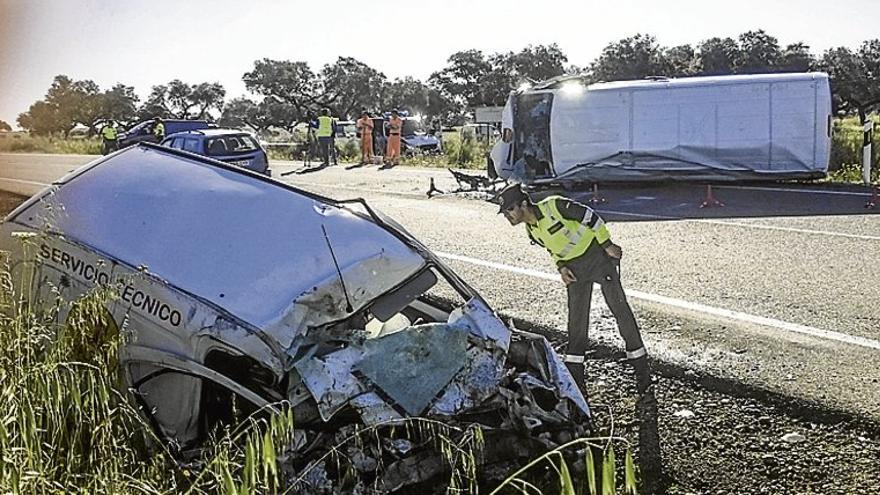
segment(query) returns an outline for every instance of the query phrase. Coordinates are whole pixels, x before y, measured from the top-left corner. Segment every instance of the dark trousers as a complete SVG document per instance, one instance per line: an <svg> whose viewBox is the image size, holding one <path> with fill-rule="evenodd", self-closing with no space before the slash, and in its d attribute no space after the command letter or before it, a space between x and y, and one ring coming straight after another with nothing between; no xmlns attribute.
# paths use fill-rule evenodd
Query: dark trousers
<svg viewBox="0 0 880 495"><path fill-rule="evenodd" d="M629 353L643 348L643 341L633 313L628 303L621 282L617 262L613 259L598 245L594 243L585 254L573 260L564 263L574 274L578 281L567 286L568 298L568 340L567 355L583 356L587 348L589 320L593 282L600 284L606 302L617 322L620 333L625 342L626 349Z"/></svg>
<svg viewBox="0 0 880 495"><path fill-rule="evenodd" d="M319 137L318 140L319 147L323 162L323 166L329 166L330 162L330 149L332 138L330 137Z"/></svg>
<svg viewBox="0 0 880 495"><path fill-rule="evenodd" d="M118 149L118 140L112 140L104 139L102 143L102 154L106 155L115 151Z"/></svg>

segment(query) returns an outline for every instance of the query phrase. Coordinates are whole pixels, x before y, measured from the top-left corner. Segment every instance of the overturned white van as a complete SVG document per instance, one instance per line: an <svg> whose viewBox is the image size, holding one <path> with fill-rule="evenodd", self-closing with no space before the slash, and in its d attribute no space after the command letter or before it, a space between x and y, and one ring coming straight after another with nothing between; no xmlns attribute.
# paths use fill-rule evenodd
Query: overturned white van
<svg viewBox="0 0 880 495"><path fill-rule="evenodd" d="M313 446L320 433L353 424L377 425L413 416L425 416L451 422L463 418L498 429L537 434L586 427L591 411L559 358L543 337L509 330L478 294L400 226L369 207L363 200L334 201L226 164L176 150L141 143L80 168L13 211L0 228L0 247L11 255L13 274L34 273L30 294L49 305L60 297L72 302L98 284L116 286L119 297L107 303L106 311L124 337L119 359L126 382L159 435L182 452L197 446L234 415L285 402L292 408L299 435L296 447ZM447 304L428 293L442 280L461 301Z"/></svg>
<svg viewBox="0 0 880 495"><path fill-rule="evenodd" d="M501 178L534 185L570 182L597 182L683 180L688 181L720 181L819 178L827 173L831 144L831 101L828 75L821 73L793 73L785 74L742 75L610 82L585 86L580 77L562 77L511 93L503 113L502 138L491 151L491 166Z"/></svg>

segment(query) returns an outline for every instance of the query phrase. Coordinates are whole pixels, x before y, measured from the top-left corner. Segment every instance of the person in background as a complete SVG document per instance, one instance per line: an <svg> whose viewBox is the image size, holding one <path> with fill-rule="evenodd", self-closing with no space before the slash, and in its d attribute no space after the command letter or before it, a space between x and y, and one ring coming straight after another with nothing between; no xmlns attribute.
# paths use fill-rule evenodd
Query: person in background
<svg viewBox="0 0 880 495"><path fill-rule="evenodd" d="M165 127L163 121L158 116L153 119L154 122L153 127L153 134L156 138L156 142L160 142L164 139L165 135Z"/></svg>
<svg viewBox="0 0 880 495"><path fill-rule="evenodd" d="M317 120L317 129L315 133L317 137L324 168L330 166L330 147L332 143L333 123L329 108L324 108Z"/></svg>
<svg viewBox="0 0 880 495"><path fill-rule="evenodd" d="M439 118L435 117L431 123L431 134L437 138L438 142L438 152L442 153L443 149L443 145L442 124Z"/></svg>
<svg viewBox="0 0 880 495"><path fill-rule="evenodd" d="M403 121L399 116L399 111L395 108L391 113L391 118L388 123L388 138L387 151L385 159L385 166L394 166L398 165L399 161L401 146L401 133L403 125Z"/></svg>
<svg viewBox="0 0 880 495"><path fill-rule="evenodd" d="M336 146L336 140L338 129L338 121L336 118L332 118L331 123L330 149L330 153L333 166L338 165L338 152Z"/></svg>
<svg viewBox="0 0 880 495"><path fill-rule="evenodd" d="M369 113L366 109L362 109L361 115L356 124L357 129L360 134L361 154L361 158L360 165L366 165L372 163L373 149L373 132L374 126L373 121Z"/></svg>
<svg viewBox="0 0 880 495"><path fill-rule="evenodd" d="M101 128L102 142L102 154L106 155L115 151L118 149L118 130L115 121L110 120Z"/></svg>

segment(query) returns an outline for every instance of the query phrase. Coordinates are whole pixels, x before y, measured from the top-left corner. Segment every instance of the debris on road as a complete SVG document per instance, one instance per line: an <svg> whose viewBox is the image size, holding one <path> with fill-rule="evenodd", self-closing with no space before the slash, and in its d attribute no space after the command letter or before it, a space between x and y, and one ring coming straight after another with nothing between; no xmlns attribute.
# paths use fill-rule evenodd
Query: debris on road
<svg viewBox="0 0 880 495"><path fill-rule="evenodd" d="M782 436L782 440L788 443L793 444L800 443L806 440L806 437L798 433L788 433Z"/></svg>
<svg viewBox="0 0 880 495"><path fill-rule="evenodd" d="M695 412L685 409L678 411L674 413L674 416L677 417L686 419L691 418L695 416Z"/></svg>
<svg viewBox="0 0 880 495"><path fill-rule="evenodd" d="M480 175L474 175L461 172L449 168L448 170L456 181L458 188L452 191L445 192L437 188L432 177L430 181L427 193L428 198L441 194L476 193L487 193L489 198L493 196L507 183L504 180Z"/></svg>

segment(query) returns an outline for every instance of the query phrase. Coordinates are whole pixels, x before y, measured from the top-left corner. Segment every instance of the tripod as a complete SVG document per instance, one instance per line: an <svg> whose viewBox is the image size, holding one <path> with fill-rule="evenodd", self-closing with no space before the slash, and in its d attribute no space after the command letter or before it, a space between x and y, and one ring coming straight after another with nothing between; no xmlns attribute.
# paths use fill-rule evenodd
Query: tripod
<svg viewBox="0 0 880 495"><path fill-rule="evenodd" d="M315 153L316 155L317 141L314 128L309 127L307 131L307 146L304 154L304 158L303 167L311 167L311 158Z"/></svg>

